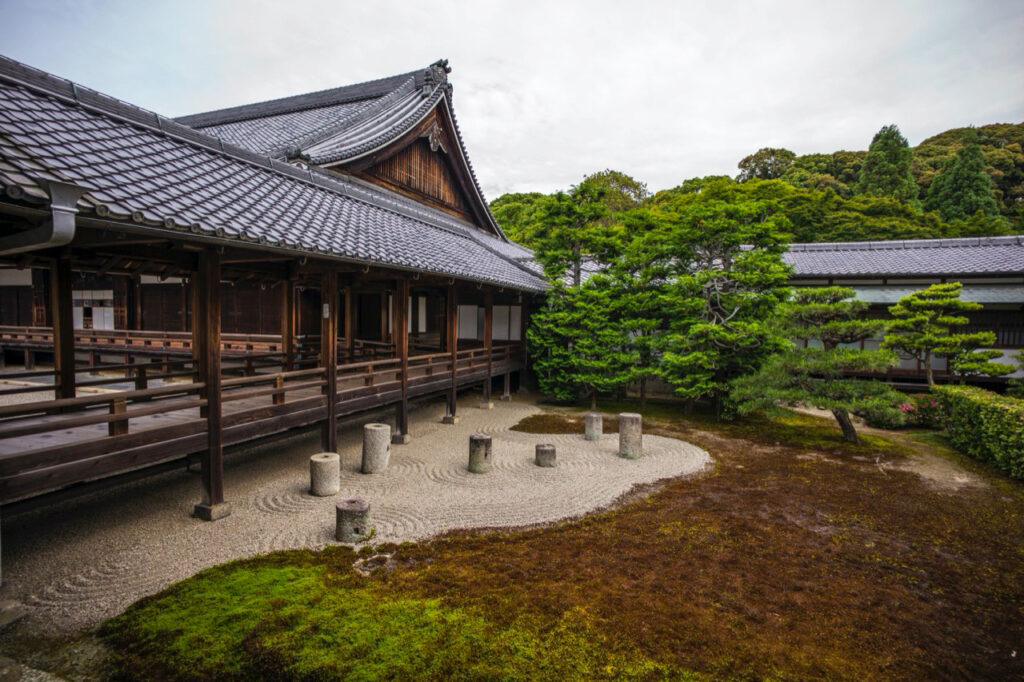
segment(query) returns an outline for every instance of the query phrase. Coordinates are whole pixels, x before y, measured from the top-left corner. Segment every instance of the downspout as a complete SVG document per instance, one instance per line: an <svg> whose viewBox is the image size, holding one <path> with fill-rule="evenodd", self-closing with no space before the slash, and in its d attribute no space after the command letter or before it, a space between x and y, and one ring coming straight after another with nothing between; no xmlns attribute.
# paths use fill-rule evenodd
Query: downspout
<svg viewBox="0 0 1024 682"><path fill-rule="evenodd" d="M39 183L49 196L50 202L51 219L46 221L39 227L0 238L0 256L9 255L69 244L75 236L75 216L77 212L77 201L89 190L80 186L59 181L39 180Z"/></svg>

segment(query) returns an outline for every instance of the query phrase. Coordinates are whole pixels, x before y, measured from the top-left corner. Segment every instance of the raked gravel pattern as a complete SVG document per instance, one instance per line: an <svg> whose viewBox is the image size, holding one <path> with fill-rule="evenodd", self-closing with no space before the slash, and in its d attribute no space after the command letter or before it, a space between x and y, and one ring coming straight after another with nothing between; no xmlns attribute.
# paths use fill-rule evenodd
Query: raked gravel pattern
<svg viewBox="0 0 1024 682"><path fill-rule="evenodd" d="M310 496L308 458L319 450L319 433L312 430L285 439L249 447L225 459L226 498L234 508L230 516L212 524L188 516L199 491L198 474L181 471L165 474L88 497L4 520L3 555L4 584L0 598L17 599L30 608L30 617L46 629L61 631L88 627L118 613L133 602L205 568L232 559L283 549L320 548L334 542L335 499ZM361 422L345 424L338 435L342 466L341 497L360 496L370 501L375 543L421 539L458 528L509 527L546 523L580 515L608 505L636 485L702 471L711 461L705 450L676 439L644 435L644 456L633 461L617 457L617 433L592 442L579 435L537 435L509 430L523 418L542 410L526 399L495 403L494 410L482 410L469 400L460 401L458 425L441 425L442 405L429 402L411 413L410 444L393 446L388 470L370 475L360 474ZM474 475L467 470L469 434L483 432L493 436L493 471ZM557 445L557 466L551 469L534 466L534 446L546 442Z"/></svg>

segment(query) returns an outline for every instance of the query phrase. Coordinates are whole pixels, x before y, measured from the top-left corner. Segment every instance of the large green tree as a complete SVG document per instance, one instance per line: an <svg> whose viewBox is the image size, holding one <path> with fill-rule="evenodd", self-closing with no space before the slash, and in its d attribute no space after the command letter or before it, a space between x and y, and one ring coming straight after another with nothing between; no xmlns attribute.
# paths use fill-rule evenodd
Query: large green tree
<svg viewBox="0 0 1024 682"><path fill-rule="evenodd" d="M985 161L978 139L977 130L970 128L963 134L963 144L954 157L931 183L926 197L925 208L938 211L944 221L967 220L978 213L988 216L998 215L999 211L993 191L992 179L985 170Z"/></svg>
<svg viewBox="0 0 1024 682"><path fill-rule="evenodd" d="M607 260L609 251L614 249L615 233L605 220L609 212L603 201L607 190L598 183L585 180L565 192L558 192L547 197L539 203L534 214L535 225L532 230L532 246L535 250L535 257L543 268L548 279L553 281L568 278L569 285L576 288L582 283L585 269L600 269Z"/></svg>
<svg viewBox="0 0 1024 682"><path fill-rule="evenodd" d="M665 332L657 338L661 359L660 374L679 395L692 399L711 396L718 404L732 378L756 369L766 356L778 350L785 341L768 321L786 295L789 270L782 261L788 222L779 212L776 200L744 194L733 181L710 182L700 194L681 194L659 208L665 216L665 230L649 233L652 256L665 265Z"/></svg>
<svg viewBox="0 0 1024 682"><path fill-rule="evenodd" d="M970 322L964 313L982 308L981 304L960 299L963 285L959 282L934 284L902 298L888 309L893 318L883 343L884 347L892 349L919 361L925 369L928 385L934 385L933 356L946 357L951 372L962 376L979 375L996 376L1014 371L1011 366L990 362L1002 354L998 351L978 349L995 344L995 335L991 332L965 332L957 330Z"/></svg>
<svg viewBox="0 0 1024 682"><path fill-rule="evenodd" d="M901 133L896 125L888 125L881 128L876 134L862 163L856 189L857 193L887 197L891 197L904 202L915 202L920 191L911 173L912 152L905 137Z"/></svg>
<svg viewBox="0 0 1024 682"><path fill-rule="evenodd" d="M740 172L736 179L741 182L754 179L770 180L782 177L794 162L796 154L788 149L780 148L766 148L760 149L756 152L743 158L738 164Z"/></svg>
<svg viewBox="0 0 1024 682"><path fill-rule="evenodd" d="M855 443L859 438L849 413L867 408L894 410L900 396L887 383L850 377L847 373L866 373L882 371L896 363L895 355L889 350L861 350L860 341L878 336L885 327L885 321L864 319L868 303L853 299L854 291L846 287L797 288L791 301L782 308L780 330L796 342L794 348L770 358L757 373L741 377L733 382L731 398L740 414L777 409L778 404L800 402L831 411L842 430L844 439Z"/></svg>
<svg viewBox="0 0 1024 682"><path fill-rule="evenodd" d="M537 222L536 213L539 205L547 199L547 195L539 192L529 193L511 193L505 194L491 202L490 207L492 213L506 235L512 241L528 246L532 246L532 234Z"/></svg>

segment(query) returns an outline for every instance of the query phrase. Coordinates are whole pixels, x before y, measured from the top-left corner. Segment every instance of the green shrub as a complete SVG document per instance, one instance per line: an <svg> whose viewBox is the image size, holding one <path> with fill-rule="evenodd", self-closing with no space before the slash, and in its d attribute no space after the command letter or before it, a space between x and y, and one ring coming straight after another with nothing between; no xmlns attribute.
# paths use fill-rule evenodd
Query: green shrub
<svg viewBox="0 0 1024 682"><path fill-rule="evenodd" d="M933 389L946 415L946 425L953 447L975 459L993 464L1014 478L1024 479L1024 401L1010 397L1002 396L980 388L963 386L937 386Z"/></svg>
<svg viewBox="0 0 1024 682"><path fill-rule="evenodd" d="M909 403L901 403L898 407L889 400L880 400L876 399L854 410L854 414L863 418L868 426L881 429L898 429L908 424L907 413L902 410L902 406Z"/></svg>
<svg viewBox="0 0 1024 682"><path fill-rule="evenodd" d="M941 428L945 423L945 416L941 403L937 397L931 394L917 394L910 397L908 401L900 404L899 408L902 413L907 424L929 428Z"/></svg>

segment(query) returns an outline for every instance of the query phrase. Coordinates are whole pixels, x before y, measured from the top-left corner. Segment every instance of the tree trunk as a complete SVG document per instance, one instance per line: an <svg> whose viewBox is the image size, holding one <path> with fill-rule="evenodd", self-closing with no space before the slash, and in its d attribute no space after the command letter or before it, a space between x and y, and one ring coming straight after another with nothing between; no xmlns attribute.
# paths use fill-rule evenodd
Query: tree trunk
<svg viewBox="0 0 1024 682"><path fill-rule="evenodd" d="M831 410L834 416L841 427L843 434L843 439L849 442L855 443L859 442L858 436L852 421L848 412L845 408L838 408Z"/></svg>
<svg viewBox="0 0 1024 682"><path fill-rule="evenodd" d="M931 360L931 352L926 352L924 359L926 374L927 384L930 386L934 385L934 377L932 365Z"/></svg>
<svg viewBox="0 0 1024 682"><path fill-rule="evenodd" d="M591 392L591 407L590 405L591 410L596 410L597 406L597 392L594 388Z"/></svg>
<svg viewBox="0 0 1024 682"><path fill-rule="evenodd" d="M693 398L688 398L685 403L684 413L688 416L692 415L694 410L694 402L695 402Z"/></svg>
<svg viewBox="0 0 1024 682"><path fill-rule="evenodd" d="M646 409L647 391L647 378L645 374L640 380L640 409L641 413L644 413Z"/></svg>

